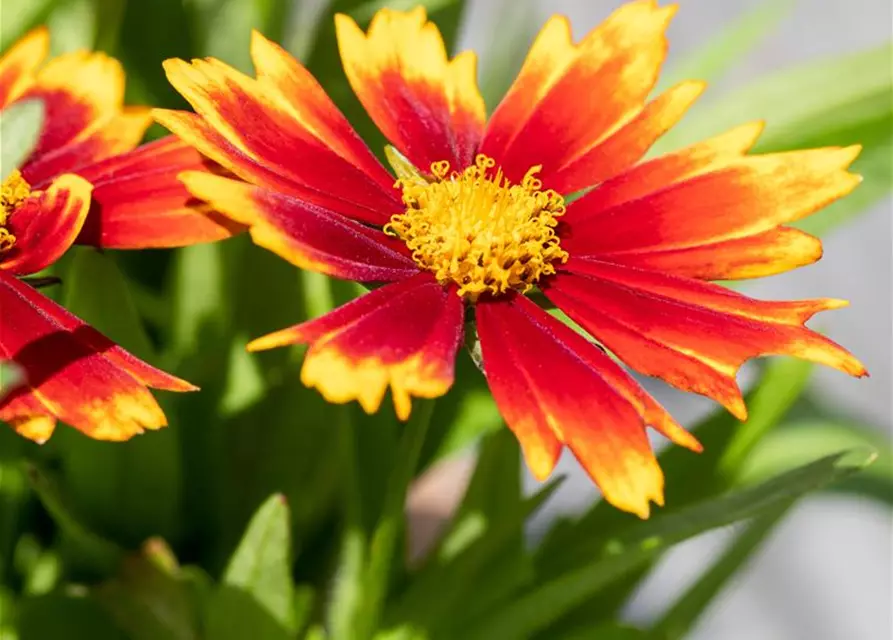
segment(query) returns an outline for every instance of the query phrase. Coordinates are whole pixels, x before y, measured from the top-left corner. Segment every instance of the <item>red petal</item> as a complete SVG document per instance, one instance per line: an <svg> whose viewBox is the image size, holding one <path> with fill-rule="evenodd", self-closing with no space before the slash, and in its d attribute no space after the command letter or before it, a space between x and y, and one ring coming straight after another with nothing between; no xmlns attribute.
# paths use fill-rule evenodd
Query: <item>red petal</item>
<svg viewBox="0 0 893 640"><path fill-rule="evenodd" d="M219 240L244 231L244 227L215 212L207 205L196 200L188 191L178 177L181 172L188 170L210 171L215 169L211 162L173 135L142 146L131 152L82 168L79 173L94 184L93 206L76 243L116 249L167 248Z"/></svg>
<svg viewBox="0 0 893 640"><path fill-rule="evenodd" d="M359 224L328 210L279 193L208 173L189 172L181 175L185 185L193 195L208 202L216 209L236 222L247 226L255 243L270 250L299 267L342 278L360 281L390 281L403 279L418 273L418 267L408 255L404 244L386 236L383 232Z"/></svg>
<svg viewBox="0 0 893 640"><path fill-rule="evenodd" d="M711 170L649 192L634 199L619 201L609 188L607 200L603 200L600 187L570 204L565 223L569 232L562 235L562 247L577 256L595 256L623 262L624 256L659 251L685 249L757 235L806 216L853 190L861 179L845 170L859 153L858 147L820 149L743 157L725 157L718 166L711 165Z"/></svg>
<svg viewBox="0 0 893 640"><path fill-rule="evenodd" d="M426 172L433 163L447 160L454 169L461 170L473 162L483 130L486 116L484 103L476 83L476 55L465 51L449 61L443 40L435 24L427 21L425 7L417 7L410 12L382 9L373 18L365 35L352 18L342 14L336 15L336 31L344 69L353 89L373 120L388 139L419 169Z"/></svg>
<svg viewBox="0 0 893 640"><path fill-rule="evenodd" d="M34 73L49 53L49 33L46 27L41 26L31 31L14 44L0 59L0 110L19 95L33 81Z"/></svg>
<svg viewBox="0 0 893 640"><path fill-rule="evenodd" d="M740 366L748 359L762 355L789 355L831 366L855 376L865 375L865 370L857 360L840 346L802 325L818 311L846 306L844 301L825 299L784 302L766 302L752 299L715 285L679 277L591 260L572 259L565 267L570 273L560 273L543 286L545 294L574 320L612 351L625 363L643 374L658 376L677 388L705 395L724 405L740 419L746 418L746 410L735 377Z"/></svg>
<svg viewBox="0 0 893 640"><path fill-rule="evenodd" d="M138 145L151 121L150 109L144 108L130 108L106 118L81 135L73 142L50 151L26 163L22 168L23 177L35 188L40 188L62 173L75 172L83 175L80 170L86 166L129 151Z"/></svg>
<svg viewBox="0 0 893 640"><path fill-rule="evenodd" d="M33 193L14 210L7 223L8 230L17 239L12 248L0 257L0 270L6 270L19 275L26 275L42 270L59 259L72 244L80 231L89 211L92 185L76 175L63 175L56 179L47 190Z"/></svg>
<svg viewBox="0 0 893 640"><path fill-rule="evenodd" d="M33 84L22 94L21 98L38 97L44 101L46 109L44 125L38 144L28 161L33 161L52 151L78 140L98 124L121 112L123 105L125 78L123 69L118 61L104 54L79 51L53 58L39 72Z"/></svg>
<svg viewBox="0 0 893 640"><path fill-rule="evenodd" d="M481 146L481 152L496 159L511 180L519 181L531 166L542 165L544 174L557 170L576 158L581 158L613 132L640 112L657 79L667 48L664 34L676 6L658 7L655 0L641 0L625 4L575 46L572 42L569 22L562 16L553 17L543 28L533 44L518 77L491 118Z"/></svg>
<svg viewBox="0 0 893 640"><path fill-rule="evenodd" d="M429 274L420 274L412 278L377 289L321 317L260 338L249 344L249 350L261 350L292 344L310 344L300 377L308 387L316 387L329 402L344 403L356 399L368 414L377 411L387 389L391 388L397 415L404 420L409 418L412 397L436 398L447 392L453 382L455 357L462 335L464 305L459 297L433 280Z"/></svg>
<svg viewBox="0 0 893 640"><path fill-rule="evenodd" d="M339 203L338 213L364 221L383 225L391 215L404 210L392 178L378 163L367 158L360 165L347 150L356 147L354 138L331 141L337 130L320 128L322 119L309 121L283 95L292 89L291 85L274 88L270 79L261 82L243 75L214 59L195 60L190 64L173 58L164 63L168 79L189 102L204 121L199 129L188 118L170 117L172 112L156 112L156 118L181 138L240 177L274 174L274 181L257 181L260 186L271 187L317 204ZM308 109L318 107L328 100L323 96L309 97ZM263 165L261 171L245 170L245 162L251 165ZM327 120L339 120L342 116L336 112L326 114ZM227 144L218 151L208 147L219 147L218 138L223 138ZM237 150L239 162L231 163L232 149ZM208 127L215 133L212 137L207 134ZM269 60L262 58L263 63L269 67Z"/></svg>
<svg viewBox="0 0 893 640"><path fill-rule="evenodd" d="M147 429L156 429L166 425L165 416L145 386L181 391L195 390L191 385L154 368L139 360L27 285L0 271L0 303L4 311L0 319L0 358L12 360L25 370L27 384L13 391L0 402L0 418L24 435L40 441L49 437L56 419L62 420L93 438L108 440L124 440Z"/></svg>
<svg viewBox="0 0 893 640"><path fill-rule="evenodd" d="M651 450L644 425L653 421L696 448L696 441L682 431L644 391L607 356L596 347L522 296L513 296L508 299L477 303L476 316L487 380L503 417L519 439L527 461L534 475L543 480L552 471L562 443L568 446L611 504L645 518L650 513L649 502L663 503L663 475Z"/></svg>

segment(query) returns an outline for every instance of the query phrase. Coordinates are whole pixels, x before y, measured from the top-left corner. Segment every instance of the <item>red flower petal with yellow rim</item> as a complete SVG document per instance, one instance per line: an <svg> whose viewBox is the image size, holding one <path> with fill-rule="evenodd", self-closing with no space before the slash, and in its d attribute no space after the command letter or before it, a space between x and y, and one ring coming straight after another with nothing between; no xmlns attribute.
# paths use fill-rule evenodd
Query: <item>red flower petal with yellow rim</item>
<svg viewBox="0 0 893 640"><path fill-rule="evenodd" d="M118 61L104 54L80 51L62 55L52 59L38 72L33 82L21 95L21 99L38 98L43 100L45 107L44 125L36 147L31 156L32 160L78 140L83 135L87 135L101 122L120 113L123 107L125 78L123 69Z"/></svg>
<svg viewBox="0 0 893 640"><path fill-rule="evenodd" d="M387 138L416 166L427 173L431 163L447 160L455 169L462 169L473 162L483 132L486 116L485 105L476 83L476 54L465 51L449 61L443 40L436 26L428 21L424 7L420 6L406 13L383 8L374 16L365 34L349 16L337 14L335 20L338 43L345 72L354 91L370 116Z"/></svg>
<svg viewBox="0 0 893 640"><path fill-rule="evenodd" d="M299 196L312 198L315 192L339 203L338 213L375 224L384 224L392 212L400 211L399 198L393 187L393 180L380 166L377 173L368 173L366 164L358 167L350 157L340 156L339 151L351 141L343 141L336 145L319 137L299 116L279 92L270 90L269 85L248 77L213 59L192 61L192 65L180 60L165 61L165 70L170 81L212 127L217 135L222 137L252 163L263 165L278 176L277 186ZM207 155L238 175L237 167L230 167L225 159L212 154ZM178 129L174 133L191 143L194 132ZM163 123L167 122L163 113L159 119Z"/></svg>
<svg viewBox="0 0 893 640"><path fill-rule="evenodd" d="M549 279L543 290L548 298L631 367L644 374L658 376L673 386L705 395L720 403L740 419L746 419L746 408L735 378L739 368L746 360L763 355L788 355L824 364L856 376L865 375L865 370L854 357L834 342L802 325L817 312L846 306L844 301L827 299L786 302L766 302L752 299L715 285L655 272L584 259L572 259L565 267L567 271Z"/></svg>
<svg viewBox="0 0 893 640"><path fill-rule="evenodd" d="M19 275L28 275L44 269L59 259L72 244L80 231L89 211L92 186L84 179L74 175L63 175L58 178L44 191L34 192L16 208L7 222L7 229L16 239L12 248L0 255L0 269Z"/></svg>
<svg viewBox="0 0 893 640"><path fill-rule="evenodd" d="M716 245L709 271L735 274L749 265L741 256L742 247L749 250L755 263L766 263L760 254L761 242L741 245L733 241L773 232L779 225L803 218L853 190L862 179L846 170L858 154L859 147L846 147L729 158L706 171L630 199L618 198L607 184L605 200L599 187L570 204L561 246L575 256L588 256L625 264L648 264L649 254L693 249L699 252L704 245ZM806 254L792 254L776 270L790 269L815 258L815 243L795 241L793 247ZM768 241L767 249L777 254L777 235L760 238ZM730 249L729 264L725 266L723 250ZM690 267L702 266L693 255Z"/></svg>
<svg viewBox="0 0 893 640"><path fill-rule="evenodd" d="M23 176L35 188L39 188L62 173L75 172L87 178L82 169L89 165L132 150L139 144L151 122L150 110L146 108L135 107L124 109L97 122L70 143L28 160L21 168Z"/></svg>
<svg viewBox="0 0 893 640"><path fill-rule="evenodd" d="M664 33L676 10L676 6L658 7L655 0L640 0L624 4L576 45L572 43L570 26L566 18L557 16L548 21L537 37L516 80L489 120L480 151L498 161L506 175L513 181L519 181L531 166L543 165L543 183L551 187L552 173L587 155L621 126L639 113L656 82L667 51L667 43ZM596 109L590 100L580 100L581 86L599 96ZM656 139L661 128L653 124L644 134ZM585 181L584 176L565 175L565 183Z"/></svg>
<svg viewBox="0 0 893 640"><path fill-rule="evenodd" d="M654 416L646 409L645 392L599 349L522 296L511 296L506 300L482 302L476 306L476 316L486 377L503 418L519 439L528 465L538 479L543 480L552 472L563 444L569 448L612 505L646 518L650 511L649 502L663 503L663 475L651 449L645 430L646 422ZM648 408L653 412L658 405L649 399Z"/></svg>
<svg viewBox="0 0 893 640"><path fill-rule="evenodd" d="M365 282L401 280L416 274L419 270L403 244L379 231L359 224L336 213L289 196L250 185L243 182L205 173L188 172L180 176L190 192L238 222L247 226L255 243L266 248L299 267L342 278Z"/></svg>
<svg viewBox="0 0 893 640"><path fill-rule="evenodd" d="M463 304L453 291L439 285L427 274L418 274L412 278L377 289L321 317L257 339L249 344L249 350L257 351L292 344L309 344L301 375L302 381L308 386L317 388L329 402L343 403L356 399L369 414L379 409L386 390L390 387L398 417L404 420L410 415L412 397L434 398L445 394L453 382L455 357L462 337L463 319Z"/></svg>
<svg viewBox="0 0 893 640"><path fill-rule="evenodd" d="M0 358L12 360L24 370L26 383L0 400L0 417L23 435L40 442L50 437L56 420L62 420L93 438L107 440L125 440L147 429L157 429L166 425L164 414L145 386L178 391L188 391L196 388L185 382L151 367L128 353L26 284L0 271L0 305L3 309L3 322L0 326Z"/></svg>
<svg viewBox="0 0 893 640"><path fill-rule="evenodd" d="M6 106L18 96L33 80L34 74L49 52L49 33L46 27L38 27L27 34L18 41L5 53L0 58L0 109Z"/></svg>
<svg viewBox="0 0 893 640"><path fill-rule="evenodd" d="M76 243L116 249L169 248L223 239L244 231L245 227L221 215L205 203L194 198L178 177L184 171L219 171L217 167L190 146L173 136L169 136L81 169L79 173L94 185L91 211Z"/></svg>

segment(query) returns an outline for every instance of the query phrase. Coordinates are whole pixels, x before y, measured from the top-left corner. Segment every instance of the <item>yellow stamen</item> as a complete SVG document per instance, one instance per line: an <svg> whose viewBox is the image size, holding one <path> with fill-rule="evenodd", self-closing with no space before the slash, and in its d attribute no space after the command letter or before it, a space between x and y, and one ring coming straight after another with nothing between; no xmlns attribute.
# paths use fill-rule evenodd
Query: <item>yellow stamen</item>
<svg viewBox="0 0 893 640"><path fill-rule="evenodd" d="M31 188L19 170L14 170L3 182L0 191L0 253L7 251L15 244L16 238L7 228L9 219L16 209L31 193Z"/></svg>
<svg viewBox="0 0 893 640"><path fill-rule="evenodd" d="M479 154L474 164L460 173L451 170L448 162L438 162L431 165L432 180L428 181L418 176L402 177L397 181L407 211L393 216L385 227L386 232L402 239L412 252L413 258L420 267L432 272L441 284L456 283L459 295L473 303L483 294L500 295L512 290L526 292L543 276L555 273L555 262L566 262L568 254L560 248L555 229L566 208L562 196L551 190L542 190L542 182L534 176L542 169L539 165L531 168L519 184L511 184L499 168L493 173L494 159Z"/></svg>

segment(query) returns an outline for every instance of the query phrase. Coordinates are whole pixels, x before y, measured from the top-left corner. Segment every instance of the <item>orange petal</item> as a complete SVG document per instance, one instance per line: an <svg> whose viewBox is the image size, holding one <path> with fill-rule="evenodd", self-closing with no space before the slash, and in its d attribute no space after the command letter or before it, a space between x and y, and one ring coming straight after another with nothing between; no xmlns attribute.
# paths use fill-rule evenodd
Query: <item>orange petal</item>
<svg viewBox="0 0 893 640"><path fill-rule="evenodd" d="M129 153L119 155L81 169L79 173L94 184L93 203L85 224L76 242L99 247L121 249L164 248L186 246L223 239L244 231L244 227L219 214L192 196L178 177L185 170L205 171L220 170L191 147L171 135L140 147Z"/></svg>
<svg viewBox="0 0 893 640"><path fill-rule="evenodd" d="M189 102L203 121L204 129L191 124L189 119L170 115L178 112L155 112L156 118L180 137L239 176L273 174L273 180L258 181L259 186L268 186L318 204L337 203L333 209L349 217L376 224L384 224L391 215L403 209L393 178L377 163L367 158L358 167L353 154L341 155L345 148L357 146L354 139L335 142L318 137L335 129L318 129L319 121L309 121L291 105L294 100L282 96L291 88L272 88L269 78L262 82L248 77L214 59L186 61L171 59L164 63L168 79ZM220 137L227 143L219 153L210 148ZM261 170L245 170L244 163L264 166ZM230 165L231 151L236 151L239 162ZM258 56L267 68L270 63L269 57ZM342 116L329 114L327 118L336 120ZM209 136L204 128L212 130L216 135ZM318 99L312 103L318 106L322 102Z"/></svg>
<svg viewBox="0 0 893 640"><path fill-rule="evenodd" d="M45 123L37 145L29 160L33 161L50 152L71 143L103 121L116 115L122 110L125 82L124 70L118 61L104 54L79 51L52 58L38 73L33 84L22 94L21 98L36 97L44 101L46 109Z"/></svg>
<svg viewBox="0 0 893 640"><path fill-rule="evenodd" d="M824 299L783 302L764 302L735 293L716 285L670 275L591 260L573 259L565 266L568 271L552 278L544 288L547 297L629 366L644 374L660 377L675 387L705 395L722 404L740 419L746 418L746 409L735 378L739 368L746 360L763 355L788 355L831 366L854 376L866 375L859 361L837 344L803 325L816 312L845 306L845 301Z"/></svg>
<svg viewBox="0 0 893 640"><path fill-rule="evenodd" d="M0 59L0 110L12 101L26 88L33 82L34 73L49 53L49 33L46 27L41 26L34 29L17 41Z"/></svg>
<svg viewBox="0 0 893 640"><path fill-rule="evenodd" d="M561 167L546 166L538 176L545 185L561 193L574 193L617 175L631 167L643 157L651 146L667 131L678 122L707 86L703 83L691 81L681 83L667 91L645 106L615 131L602 140L566 159Z"/></svg>
<svg viewBox="0 0 893 640"><path fill-rule="evenodd" d="M78 176L67 174L56 179L47 190L34 192L15 209L8 220L7 229L17 239L11 249L0 257L0 270L6 270L19 275L26 275L42 270L60 258L75 240L83 225L90 208L92 185Z"/></svg>
<svg viewBox="0 0 893 640"><path fill-rule="evenodd" d="M21 170L25 179L36 188L40 188L62 173L76 172L82 175L81 169L89 165L123 153L129 152L139 144L152 120L149 108L133 107L111 115L97 122L73 141L63 146L50 151L25 163Z"/></svg>
<svg viewBox="0 0 893 640"><path fill-rule="evenodd" d="M428 22L424 7L419 6L408 12L385 9L376 12L365 35L351 17L339 13L335 19L339 49L346 75L356 94L374 122L389 140L418 168L426 172L433 163L446 160L456 169L461 170L472 163L482 134L486 115L484 103L477 86L475 53L463 52L450 61L441 34L434 23Z"/></svg>
<svg viewBox="0 0 893 640"><path fill-rule="evenodd" d="M4 310L0 322L0 358L11 360L24 369L26 384L14 390L0 402L0 418L27 437L40 441L48 438L57 419L71 425L93 438L105 440L125 440L145 429L157 429L166 425L165 416L145 386L181 391L195 390L190 384L162 372L137 359L29 286L6 273L0 272L0 304Z"/></svg>
<svg viewBox="0 0 893 640"><path fill-rule="evenodd" d="M270 250L299 267L346 279L369 282L401 280L418 273L418 268L409 255L403 243L388 237L382 231L362 225L325 209L293 198L287 195L253 186L244 182L206 173L188 172L180 176L190 192L239 224L247 226L255 243Z"/></svg>
<svg viewBox="0 0 893 640"><path fill-rule="evenodd" d="M518 438L531 469L538 478L544 479L554 467L561 444L567 445L610 504L646 519L650 513L650 501L662 505L664 478L646 436L645 423L653 419L662 424L673 421L658 414L663 412L611 359L585 339L522 296L513 296L509 299L479 302L475 309L486 377L501 413Z"/></svg>
<svg viewBox="0 0 893 640"><path fill-rule="evenodd" d="M368 414L377 411L390 385L397 415L404 421L410 416L412 397L436 398L447 392L453 382L455 356L461 340L464 308L460 298L434 281L429 274L420 274L415 277L379 288L323 316L255 340L247 346L254 351L292 344L310 344L300 376L305 385L318 389L328 401L342 404L356 399Z"/></svg>
<svg viewBox="0 0 893 640"><path fill-rule="evenodd" d="M657 79L667 48L665 30L676 10L676 6L658 7L655 0L639 0L624 4L576 45L572 42L569 22L564 17L556 16L546 23L534 42L517 79L491 118L481 146L481 152L497 160L510 180L519 181L531 166L542 165L545 184L551 186L545 176L575 159L583 157L612 133L640 112ZM587 181L578 175L576 181Z"/></svg>
<svg viewBox="0 0 893 640"><path fill-rule="evenodd" d="M568 231L562 239L562 247L577 256L596 256L622 262L625 255L693 248L703 245L739 239L767 232L783 224L803 218L852 191L862 179L846 170L859 153L859 147L818 149L743 157L727 157L708 171L660 188L631 200L618 202L615 196L604 202L597 188L570 204L566 223Z"/></svg>

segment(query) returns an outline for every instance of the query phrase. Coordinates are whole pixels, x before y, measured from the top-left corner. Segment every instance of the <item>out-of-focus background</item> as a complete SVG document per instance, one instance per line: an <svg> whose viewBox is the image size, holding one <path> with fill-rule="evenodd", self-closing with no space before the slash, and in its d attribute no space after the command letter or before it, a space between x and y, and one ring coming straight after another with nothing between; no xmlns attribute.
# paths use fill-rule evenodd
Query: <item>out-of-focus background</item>
<svg viewBox="0 0 893 640"><path fill-rule="evenodd" d="M693 636L699 640L888 640L893 637L893 524L888 507L877 502L824 496L806 498L778 531L753 564L715 604ZM893 386L893 311L891 305L893 262L893 204L889 200L825 237L825 256L819 263L788 274L746 285L744 292L762 298L839 297L851 300L851 308L829 313L813 324L860 356L872 375L868 380L855 380L833 371L819 370L813 378L813 397L832 411L854 416L889 435L892 424L891 390ZM787 17L703 96L702 103L761 75L795 63L862 50L889 40L893 26L893 10L888 0L803 0L792 3ZM570 16L576 36L580 37L622 3L616 0L471 0L460 46L480 51L485 71L490 57L511 40L519 50L526 49L530 31L555 12ZM629 606L626 614L633 621L653 619L722 549L722 531L684 544L671 554ZM670 29L669 68L723 27L767 3L756 0L678 0L679 10ZM577 512L596 498L595 490L570 456L565 456L558 470L569 478L538 518L541 526L558 513ZM665 385L645 383L649 390L685 425L704 415L711 403L670 391ZM514 39L505 34L514 29L520 34ZM741 113L742 122L756 115Z"/></svg>

